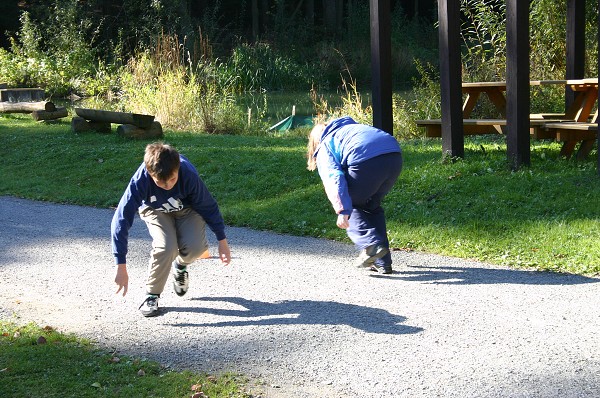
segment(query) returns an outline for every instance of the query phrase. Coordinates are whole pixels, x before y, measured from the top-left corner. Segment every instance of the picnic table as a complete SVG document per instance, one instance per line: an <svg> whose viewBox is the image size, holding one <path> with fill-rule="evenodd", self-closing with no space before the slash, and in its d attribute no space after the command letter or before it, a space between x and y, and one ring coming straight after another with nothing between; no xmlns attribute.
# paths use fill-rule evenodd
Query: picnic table
<svg viewBox="0 0 600 398"><path fill-rule="evenodd" d="M582 142L577 157L582 158L588 155L596 138L597 124L597 112L592 116L598 96L598 78L589 79L561 80L530 80L530 86L563 85L570 87L576 94L573 102L564 114L540 113L530 115L530 132L533 137L539 139L552 138L564 143L560 155L570 158L577 144ZM479 134L502 133L506 125L506 96L507 84L504 80L495 82L462 82L462 91L466 96L463 105L463 127L465 135ZM479 119L471 118L471 114L482 94L485 94L496 108L503 119ZM416 120L418 127L426 127L426 137L441 137L441 119Z"/></svg>

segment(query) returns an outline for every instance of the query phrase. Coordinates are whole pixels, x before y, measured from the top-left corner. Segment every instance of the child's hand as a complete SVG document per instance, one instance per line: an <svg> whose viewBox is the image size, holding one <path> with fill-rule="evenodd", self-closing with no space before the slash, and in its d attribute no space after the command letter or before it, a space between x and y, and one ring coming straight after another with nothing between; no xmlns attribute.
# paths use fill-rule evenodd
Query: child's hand
<svg viewBox="0 0 600 398"><path fill-rule="evenodd" d="M342 229L347 229L349 226L349 215L339 214L337 220L337 226Z"/></svg>
<svg viewBox="0 0 600 398"><path fill-rule="evenodd" d="M117 295L121 290L123 290L123 294L121 295L125 296L127 292L128 288L128 275L126 267L126 264L118 264L115 278L115 282L118 286L118 290L116 292Z"/></svg>
<svg viewBox="0 0 600 398"><path fill-rule="evenodd" d="M229 265L229 264L231 260L231 256L230 249L228 245L227 239L223 239L218 242L218 247L219 257L223 265Z"/></svg>

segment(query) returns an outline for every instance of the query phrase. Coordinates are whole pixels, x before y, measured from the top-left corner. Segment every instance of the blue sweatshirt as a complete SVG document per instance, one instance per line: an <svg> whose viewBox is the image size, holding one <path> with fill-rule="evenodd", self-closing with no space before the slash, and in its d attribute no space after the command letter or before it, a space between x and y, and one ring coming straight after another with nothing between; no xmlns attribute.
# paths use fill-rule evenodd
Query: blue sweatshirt
<svg viewBox="0 0 600 398"><path fill-rule="evenodd" d="M225 239L225 225L217 203L210 193L194 167L185 157L180 155L180 165L177 184L170 190L165 190L157 186L147 170L144 163L141 164L131 179L124 193L114 214L111 225L112 249L116 264L126 263L129 231L132 225L135 215L140 207L144 205L149 206L161 212L167 213L190 207L202 216L211 230L215 233L217 240Z"/></svg>
<svg viewBox="0 0 600 398"><path fill-rule="evenodd" d="M318 171L324 185L327 195L337 214L351 215L352 209L352 202L348 192L347 183L345 177L345 172L349 166L353 166L377 156L390 153L401 152L398 142L392 135L374 127L358 123L351 118L346 116L334 120L327 124L321 136L320 144L315 152Z"/></svg>

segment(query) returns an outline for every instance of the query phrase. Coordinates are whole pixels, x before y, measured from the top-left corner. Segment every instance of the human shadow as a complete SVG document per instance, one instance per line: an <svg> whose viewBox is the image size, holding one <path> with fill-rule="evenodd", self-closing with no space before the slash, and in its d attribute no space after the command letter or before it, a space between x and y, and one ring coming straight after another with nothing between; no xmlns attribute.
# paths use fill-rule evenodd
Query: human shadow
<svg viewBox="0 0 600 398"><path fill-rule="evenodd" d="M195 326L200 327L219 327L232 326L265 325L346 325L369 333L386 334L409 334L421 332L422 328L402 324L407 318L381 309L328 301L298 300L286 300L273 303L246 299L239 297L203 297L191 299L195 301L210 302L222 302L229 307L233 304L242 307L242 309L234 309L207 307L165 308L165 311L174 312L190 312L201 313L219 316L231 317L232 320L191 324L192 323L180 323L172 326L185 327Z"/></svg>
<svg viewBox="0 0 600 398"><path fill-rule="evenodd" d="M468 284L514 284L537 285L574 285L600 282L600 278L595 278L572 274L550 272L546 271L535 271L485 268L481 267L467 267L445 266L432 267L430 266L407 266L406 269L402 269L394 272L393 279L404 281L408 281L427 282L435 284L461 285Z"/></svg>

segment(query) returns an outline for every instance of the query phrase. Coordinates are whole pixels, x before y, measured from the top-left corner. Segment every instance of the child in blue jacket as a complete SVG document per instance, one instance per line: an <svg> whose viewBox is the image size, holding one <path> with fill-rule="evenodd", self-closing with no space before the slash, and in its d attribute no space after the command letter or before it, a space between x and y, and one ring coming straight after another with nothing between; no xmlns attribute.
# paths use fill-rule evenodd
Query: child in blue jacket
<svg viewBox="0 0 600 398"><path fill-rule="evenodd" d="M381 203L383 198L393 187L402 169L402 155L400 146L393 136L379 129L358 123L347 116L332 120L326 124L317 124L310 133L307 151L307 162L309 171L317 169L322 180L327 195L337 215L337 226L346 230L348 236L361 251L356 261L357 266L366 267L384 274L392 274L392 262L387 234L385 215Z"/></svg>
<svg viewBox="0 0 600 398"><path fill-rule="evenodd" d="M231 256L225 233L225 224L217 204L192 164L172 147L162 143L153 143L146 146L144 160L131 179L122 197L114 214L111 225L112 249L117 267L115 282L118 287L117 294L122 290L124 296L128 291L128 275L126 267L126 259L128 244L128 234L136 212L146 224L152 239L152 248L146 285L147 296L139 309L144 316L154 316L158 314L158 300L170 275L173 277L173 286L177 295L182 296L187 292L189 284L187 265L199 258L208 248L205 232L206 224L213 231L218 241L218 251L221 262L225 265L229 264Z"/></svg>

